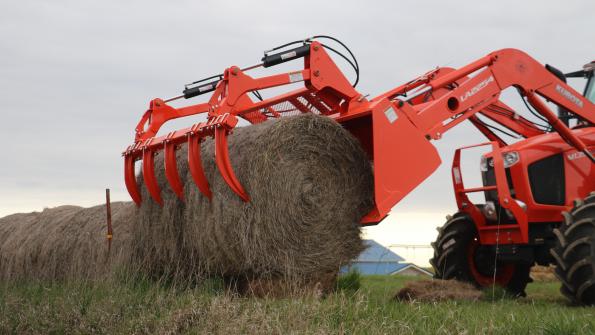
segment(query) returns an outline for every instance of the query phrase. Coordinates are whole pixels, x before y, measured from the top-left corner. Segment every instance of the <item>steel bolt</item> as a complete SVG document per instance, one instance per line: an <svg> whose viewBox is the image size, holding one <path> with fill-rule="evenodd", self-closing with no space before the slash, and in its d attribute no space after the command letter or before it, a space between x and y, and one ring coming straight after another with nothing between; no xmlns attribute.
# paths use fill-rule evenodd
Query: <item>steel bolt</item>
<svg viewBox="0 0 595 335"><path fill-rule="evenodd" d="M320 74L319 70L315 70L314 72L314 76L318 77Z"/></svg>

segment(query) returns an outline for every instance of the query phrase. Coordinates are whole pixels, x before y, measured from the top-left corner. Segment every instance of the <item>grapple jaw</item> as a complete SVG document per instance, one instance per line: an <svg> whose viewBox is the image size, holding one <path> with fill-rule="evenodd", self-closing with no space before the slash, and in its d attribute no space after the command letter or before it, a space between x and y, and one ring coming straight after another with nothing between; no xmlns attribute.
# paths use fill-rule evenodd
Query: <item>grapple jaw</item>
<svg viewBox="0 0 595 335"><path fill-rule="evenodd" d="M188 134L188 163L190 172L193 180L202 194L211 200L212 194L208 182L203 169L201 158L201 149L200 144L202 140L200 136L193 133Z"/></svg>
<svg viewBox="0 0 595 335"><path fill-rule="evenodd" d="M125 165L124 163L125 184L129 194L135 203L140 206L142 199L136 180L135 169L135 164L136 158L129 154L127 154L133 146L130 146L124 154Z"/></svg>
<svg viewBox="0 0 595 335"><path fill-rule="evenodd" d="M215 141L216 149L215 156L216 164L221 175L230 188L245 202L249 202L249 197L233 171L229 157L227 138L229 130L223 127L220 127L215 130Z"/></svg>
<svg viewBox="0 0 595 335"><path fill-rule="evenodd" d="M202 165L200 144L207 135L215 138L215 160L222 177L234 192L244 201L248 201L249 197L234 173L229 158L227 143L227 136L238 123L238 119L232 115L228 113L222 115L210 116L207 122L198 123L187 129L171 132L165 136L151 138L138 141L123 153L125 160L125 180L127 189L136 204L140 205L142 199L136 179L135 172L135 161L142 159L142 176L146 187L152 199L159 205L163 205L163 201L160 188L155 173L155 155L160 150L164 151L164 160L165 175L171 189L180 200L184 200L184 186L178 171L176 152L180 145L186 142L188 146L188 164L190 173L194 182L202 194L208 198L212 199L212 193Z"/></svg>
<svg viewBox="0 0 595 335"><path fill-rule="evenodd" d="M163 201L161 197L161 191L158 184L155 174L154 167L154 162L155 152L149 146L151 139L149 139L147 145L143 145L142 162L142 173L145 184L148 191L151 196L159 205L163 205Z"/></svg>
<svg viewBox="0 0 595 335"><path fill-rule="evenodd" d="M178 172L177 165L176 155L177 145L171 142L171 137L176 133L171 131L168 135L164 143L164 156L165 172L166 178L172 190L177 196L180 200L184 200L184 195L183 184L180 177Z"/></svg>
<svg viewBox="0 0 595 335"><path fill-rule="evenodd" d="M135 143L123 153L125 160L125 180L128 191L136 204L140 205L142 200L135 174L135 161L142 160L142 176L149 195L159 205L163 204L160 186L155 174L155 156L159 151L164 150L165 176L172 191L180 200L184 200L184 184L177 169L176 150L186 142L188 150L188 166L193 182L204 196L211 199L213 195L204 171L201 159L201 144L206 136L214 137L216 166L222 178L234 193L244 201L249 201L249 195L234 173L229 156L227 138L237 124L239 116L250 123L258 123L274 118L295 114L310 112L329 115L344 109L341 103L352 99L358 95L326 53L319 42L311 41L304 41L301 47L271 55L265 55L261 64L243 70L233 66L226 69L224 73L191 84L195 87L186 87L182 96L166 100L154 99L136 127ZM304 58L305 69L256 79L247 75L243 72L258 67L268 67L298 58ZM207 113L207 121L195 124L191 127L171 132L165 136L158 136L158 131L164 123L173 119L203 113ZM288 92L266 100L261 99L259 90L292 84L297 82L304 82L304 88ZM181 98L189 98L212 92L208 102L180 108L171 107L167 102ZM252 93L262 101L255 102L247 95ZM310 53L316 53L317 57L310 59Z"/></svg>

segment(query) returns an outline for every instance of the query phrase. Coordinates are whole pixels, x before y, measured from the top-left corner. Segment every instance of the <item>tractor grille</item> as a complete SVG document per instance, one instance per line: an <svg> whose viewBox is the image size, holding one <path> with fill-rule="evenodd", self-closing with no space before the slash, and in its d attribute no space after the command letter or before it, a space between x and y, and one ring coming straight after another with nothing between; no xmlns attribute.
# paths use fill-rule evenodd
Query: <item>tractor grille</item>
<svg viewBox="0 0 595 335"><path fill-rule="evenodd" d="M556 154L535 162L529 165L528 170L530 184L533 197L536 203L551 205L564 205L565 201L565 187L564 160L562 154Z"/></svg>

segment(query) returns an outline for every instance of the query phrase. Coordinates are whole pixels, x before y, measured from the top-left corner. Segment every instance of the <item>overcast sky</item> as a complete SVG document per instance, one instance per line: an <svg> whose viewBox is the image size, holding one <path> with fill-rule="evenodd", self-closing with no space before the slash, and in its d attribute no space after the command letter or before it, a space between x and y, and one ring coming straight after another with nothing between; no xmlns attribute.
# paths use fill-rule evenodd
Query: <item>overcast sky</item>
<svg viewBox="0 0 595 335"><path fill-rule="evenodd" d="M437 66L461 66L496 49L510 47L523 49L539 61L552 64L567 72L575 70L595 58L595 1L355 1L63 1L16 1L0 0L0 91L1 101L0 140L3 145L0 160L0 216L19 211L30 211L61 204L91 205L103 202L105 187L112 188L114 200L129 200L123 184L121 152L133 139L133 129L151 98L175 96L187 82L219 72L231 65L248 65L257 63L265 49L290 41L318 34L334 35L349 45L358 58L361 69L360 92L377 95ZM444 162L440 169L396 208L396 213L434 213L440 217L456 209L450 179L451 152L458 147L484 140L470 126L460 126L436 143ZM478 174L478 158L474 157L468 171Z"/></svg>

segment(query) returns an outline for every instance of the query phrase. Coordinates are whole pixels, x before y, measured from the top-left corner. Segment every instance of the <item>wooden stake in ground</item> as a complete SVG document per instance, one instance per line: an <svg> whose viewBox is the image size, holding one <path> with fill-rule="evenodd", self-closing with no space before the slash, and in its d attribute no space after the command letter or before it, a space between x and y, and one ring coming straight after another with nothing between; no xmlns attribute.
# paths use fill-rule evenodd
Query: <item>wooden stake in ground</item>
<svg viewBox="0 0 595 335"><path fill-rule="evenodd" d="M106 204L107 226L107 233L108 255L108 259L110 254L113 235L112 221L111 212L110 191L109 187L106 190Z"/></svg>

